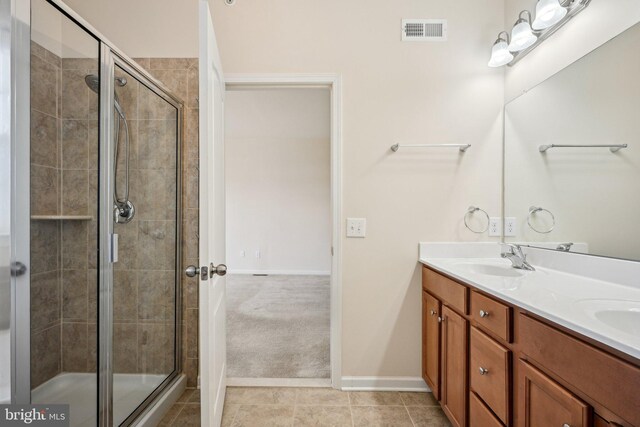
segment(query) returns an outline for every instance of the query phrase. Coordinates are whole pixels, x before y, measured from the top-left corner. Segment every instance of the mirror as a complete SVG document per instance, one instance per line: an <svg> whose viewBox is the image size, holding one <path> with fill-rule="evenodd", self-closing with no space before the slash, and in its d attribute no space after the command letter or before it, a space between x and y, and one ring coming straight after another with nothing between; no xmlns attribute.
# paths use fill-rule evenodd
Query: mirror
<svg viewBox="0 0 640 427"><path fill-rule="evenodd" d="M505 218L515 218L515 236L505 237L505 242L525 242L532 246L634 260L640 260L640 53L640 23L636 25L509 103L505 106Z"/></svg>

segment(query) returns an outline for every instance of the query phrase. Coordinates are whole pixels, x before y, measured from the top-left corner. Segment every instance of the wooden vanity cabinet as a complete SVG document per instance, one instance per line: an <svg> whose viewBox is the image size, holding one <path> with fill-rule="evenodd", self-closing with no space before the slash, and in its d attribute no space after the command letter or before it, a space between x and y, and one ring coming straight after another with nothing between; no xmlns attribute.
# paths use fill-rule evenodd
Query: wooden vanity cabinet
<svg viewBox="0 0 640 427"><path fill-rule="evenodd" d="M467 400L467 370L468 322L462 316L445 306L442 310L442 333L441 342L442 378L441 401L442 407L454 426L461 427L466 426Z"/></svg>
<svg viewBox="0 0 640 427"><path fill-rule="evenodd" d="M428 268L423 267L423 376L452 424L460 427L640 427L640 361L617 352L519 308Z"/></svg>
<svg viewBox="0 0 640 427"><path fill-rule="evenodd" d="M441 312L441 304L439 300L427 293L423 291L423 299L422 328L423 332L422 337L422 362L423 378L431 389L435 398L440 401L440 344L441 336L440 332Z"/></svg>

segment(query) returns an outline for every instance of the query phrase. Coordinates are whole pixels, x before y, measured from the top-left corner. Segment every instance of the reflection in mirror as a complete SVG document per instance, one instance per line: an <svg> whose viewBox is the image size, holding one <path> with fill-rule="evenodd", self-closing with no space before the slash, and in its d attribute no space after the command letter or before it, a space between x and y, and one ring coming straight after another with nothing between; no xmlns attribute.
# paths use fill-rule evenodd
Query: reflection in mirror
<svg viewBox="0 0 640 427"><path fill-rule="evenodd" d="M516 237L506 237L507 241L530 242L533 246L628 259L640 260L640 223L637 213L640 209L640 70L640 23L631 28L508 104L505 109L505 217L516 217Z"/></svg>

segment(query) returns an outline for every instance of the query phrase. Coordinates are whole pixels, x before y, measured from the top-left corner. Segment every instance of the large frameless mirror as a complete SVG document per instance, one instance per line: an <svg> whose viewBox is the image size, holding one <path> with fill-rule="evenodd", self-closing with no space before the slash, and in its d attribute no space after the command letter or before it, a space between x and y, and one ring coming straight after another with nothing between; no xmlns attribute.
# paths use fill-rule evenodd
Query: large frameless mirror
<svg viewBox="0 0 640 427"><path fill-rule="evenodd" d="M529 242L538 247L634 260L640 260L640 222L636 221L640 203L640 82L638 78L640 74L640 24L637 24L508 104L505 109L505 217L516 217L516 235L506 241Z"/></svg>

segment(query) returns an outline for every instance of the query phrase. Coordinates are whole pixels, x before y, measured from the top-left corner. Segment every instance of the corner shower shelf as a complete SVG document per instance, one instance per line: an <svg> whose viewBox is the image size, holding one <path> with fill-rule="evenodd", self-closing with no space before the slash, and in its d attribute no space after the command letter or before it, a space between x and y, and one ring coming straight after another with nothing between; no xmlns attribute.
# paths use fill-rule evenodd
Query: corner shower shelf
<svg viewBox="0 0 640 427"><path fill-rule="evenodd" d="M81 215L32 215L30 220L39 220L66 221L68 220L73 221L89 221L93 220L93 216Z"/></svg>

